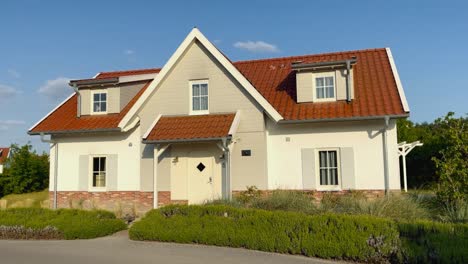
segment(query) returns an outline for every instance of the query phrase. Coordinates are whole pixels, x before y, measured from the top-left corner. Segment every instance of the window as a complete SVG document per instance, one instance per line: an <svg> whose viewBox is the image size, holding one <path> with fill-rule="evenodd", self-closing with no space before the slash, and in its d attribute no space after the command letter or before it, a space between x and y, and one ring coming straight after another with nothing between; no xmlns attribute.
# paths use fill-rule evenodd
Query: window
<svg viewBox="0 0 468 264"><path fill-rule="evenodd" d="M319 156L319 168L320 186L329 186L331 187L339 185L338 166L338 159L337 154L338 154L336 150L326 150L318 152Z"/></svg>
<svg viewBox="0 0 468 264"><path fill-rule="evenodd" d="M107 111L107 93L103 92L95 92L97 93L93 93L93 105L92 107L93 113L106 113Z"/></svg>
<svg viewBox="0 0 468 264"><path fill-rule="evenodd" d="M335 98L335 92L334 77L332 76L328 76L326 77L319 77L315 78L316 97L318 100L323 99L331 99Z"/></svg>
<svg viewBox="0 0 468 264"><path fill-rule="evenodd" d="M106 185L106 157L93 157L92 178L92 187L105 187Z"/></svg>
<svg viewBox="0 0 468 264"><path fill-rule="evenodd" d="M192 81L191 83L190 81L191 87L191 113L196 114L204 114L208 113L209 108L208 107L208 82L206 81Z"/></svg>

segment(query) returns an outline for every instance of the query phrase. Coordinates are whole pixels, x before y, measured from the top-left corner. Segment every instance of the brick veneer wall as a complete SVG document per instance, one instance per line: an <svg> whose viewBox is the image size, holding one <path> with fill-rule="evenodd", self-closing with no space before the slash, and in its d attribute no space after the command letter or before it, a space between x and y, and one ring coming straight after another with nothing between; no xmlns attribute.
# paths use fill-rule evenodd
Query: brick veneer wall
<svg viewBox="0 0 468 264"><path fill-rule="evenodd" d="M327 191L305 190L287 190L292 191L302 192L308 195L317 201L321 201L324 196L327 195L339 196L353 193L362 195L368 198L376 198L381 197L385 195L385 190L353 190L331 191ZM275 190L258 190L260 194L265 196L270 194ZM232 191L233 198L247 191ZM399 193L401 190L391 190L392 193Z"/></svg>
<svg viewBox="0 0 468 264"><path fill-rule="evenodd" d="M59 191L57 194L58 208L98 209L102 209L117 212L123 214L143 214L153 208L153 192L127 191L92 192L72 191ZM171 195L170 191L158 191L158 205L162 206L170 204L186 204L189 202L185 200L171 200ZM53 206L53 192L49 192L50 205Z"/></svg>

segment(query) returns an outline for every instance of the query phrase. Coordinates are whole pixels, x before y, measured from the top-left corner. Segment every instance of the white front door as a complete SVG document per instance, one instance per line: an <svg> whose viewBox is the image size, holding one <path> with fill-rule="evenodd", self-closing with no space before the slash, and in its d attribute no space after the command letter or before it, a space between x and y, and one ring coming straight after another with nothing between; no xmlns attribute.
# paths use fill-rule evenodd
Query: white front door
<svg viewBox="0 0 468 264"><path fill-rule="evenodd" d="M188 204L201 204L207 201L215 199L218 192L215 189L215 178L213 172L213 168L214 158L209 156L208 157L191 153L196 155L190 155L188 162Z"/></svg>

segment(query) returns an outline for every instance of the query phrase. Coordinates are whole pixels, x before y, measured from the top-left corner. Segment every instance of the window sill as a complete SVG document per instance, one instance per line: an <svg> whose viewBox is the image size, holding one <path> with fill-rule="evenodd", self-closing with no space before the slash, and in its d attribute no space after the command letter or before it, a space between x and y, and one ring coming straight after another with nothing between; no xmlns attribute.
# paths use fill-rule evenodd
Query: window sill
<svg viewBox="0 0 468 264"><path fill-rule="evenodd" d="M324 99L315 99L312 101L318 103L323 102L335 102L337 101L336 98L328 98Z"/></svg>
<svg viewBox="0 0 468 264"><path fill-rule="evenodd" d="M338 186L339 187L319 187L318 186L317 191L330 192L338 192L342 191L342 188Z"/></svg>
<svg viewBox="0 0 468 264"><path fill-rule="evenodd" d="M209 113L209 112L207 109L206 111L204 110L202 111L192 111L188 114L193 115L208 115Z"/></svg>
<svg viewBox="0 0 468 264"><path fill-rule="evenodd" d="M88 192L105 192L107 191L106 187L90 187L89 189L88 187Z"/></svg>

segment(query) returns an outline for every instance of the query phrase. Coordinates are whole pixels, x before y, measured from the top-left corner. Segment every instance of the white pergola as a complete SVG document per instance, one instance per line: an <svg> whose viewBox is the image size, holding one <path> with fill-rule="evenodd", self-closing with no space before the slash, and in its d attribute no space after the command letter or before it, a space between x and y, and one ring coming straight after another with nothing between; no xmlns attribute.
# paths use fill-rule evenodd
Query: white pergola
<svg viewBox="0 0 468 264"><path fill-rule="evenodd" d="M406 155L417 146L423 146L423 143L419 142L421 141L417 141L410 143L408 143L405 141L398 143L398 152L399 156L402 156L403 164L404 187L405 192L407 192L407 180L406 161Z"/></svg>

